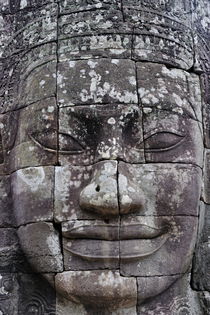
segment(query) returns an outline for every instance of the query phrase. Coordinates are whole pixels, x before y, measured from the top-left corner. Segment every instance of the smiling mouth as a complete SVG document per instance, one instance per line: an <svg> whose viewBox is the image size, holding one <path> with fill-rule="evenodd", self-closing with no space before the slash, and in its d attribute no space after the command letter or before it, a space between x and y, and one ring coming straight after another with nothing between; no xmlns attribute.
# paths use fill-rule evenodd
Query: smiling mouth
<svg viewBox="0 0 210 315"><path fill-rule="evenodd" d="M104 261L117 261L115 260L128 261L136 260L151 255L160 249L168 239L169 235L169 227L165 226L158 228L142 224L138 224L124 225L120 227L117 225L104 225L82 225L62 232L64 238L68 239L64 244L64 249L74 255L86 260L93 261L103 260Z"/></svg>

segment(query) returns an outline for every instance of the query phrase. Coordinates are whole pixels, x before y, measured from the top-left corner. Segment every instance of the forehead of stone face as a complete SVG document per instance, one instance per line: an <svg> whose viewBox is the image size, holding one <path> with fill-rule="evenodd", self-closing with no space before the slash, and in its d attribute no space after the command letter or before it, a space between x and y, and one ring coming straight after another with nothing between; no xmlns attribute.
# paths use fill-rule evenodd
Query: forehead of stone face
<svg viewBox="0 0 210 315"><path fill-rule="evenodd" d="M137 97L136 82L135 62L130 60L110 59L100 59L94 60L89 60L69 61L58 63L58 99L60 106L76 105L100 103L137 103L138 101Z"/></svg>
<svg viewBox="0 0 210 315"><path fill-rule="evenodd" d="M143 107L151 107L170 111L176 113L182 114L197 120L201 121L201 94L199 76L180 69L169 69L164 65L152 63L137 63L138 83L138 90Z"/></svg>

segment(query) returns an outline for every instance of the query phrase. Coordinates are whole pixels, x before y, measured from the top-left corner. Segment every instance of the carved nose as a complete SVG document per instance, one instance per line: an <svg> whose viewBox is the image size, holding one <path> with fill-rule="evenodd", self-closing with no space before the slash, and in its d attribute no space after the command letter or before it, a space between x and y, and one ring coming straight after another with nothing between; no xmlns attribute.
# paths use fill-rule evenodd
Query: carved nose
<svg viewBox="0 0 210 315"><path fill-rule="evenodd" d="M145 203L145 199L144 194L142 190L139 186L137 182L135 182L135 176L133 179L130 174L125 171L125 168L123 168L121 163L120 162L119 169L119 176L118 180L119 190L119 202L120 214L127 214L137 212L141 212L144 208Z"/></svg>
<svg viewBox="0 0 210 315"><path fill-rule="evenodd" d="M82 210L87 211L93 212L104 217L117 216L121 214L127 214L142 210L144 207L145 201L143 192L135 181L133 177L126 171L122 164L115 161L102 161L97 164L90 183L81 191L80 196L80 206ZM118 176L118 172L120 173Z"/></svg>
<svg viewBox="0 0 210 315"><path fill-rule="evenodd" d="M117 178L117 161L107 161L105 162L101 162L97 163L95 172L94 173L91 182L81 191L80 196L80 207L84 210L90 211L98 214L105 217L114 216L119 215L118 195Z"/></svg>

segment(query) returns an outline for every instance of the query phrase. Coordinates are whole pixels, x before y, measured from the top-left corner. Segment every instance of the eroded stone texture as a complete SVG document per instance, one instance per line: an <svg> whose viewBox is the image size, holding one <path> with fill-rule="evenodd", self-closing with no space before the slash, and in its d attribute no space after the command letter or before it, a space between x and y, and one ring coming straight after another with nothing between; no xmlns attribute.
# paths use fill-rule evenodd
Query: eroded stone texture
<svg viewBox="0 0 210 315"><path fill-rule="evenodd" d="M22 251L20 247L19 241L17 236L16 229L12 228L0 228L0 237L1 241L0 252L0 273L12 273L17 272L25 268L25 271L29 271L26 266L27 266L24 260L24 256Z"/></svg>
<svg viewBox="0 0 210 315"><path fill-rule="evenodd" d="M205 183L201 197L203 162L203 143L209 147L209 50L206 44L209 40L209 24L208 1L150 0L14 0L6 1L0 0L0 124L0 217L0 233L2 244L0 255L0 267L6 280L0 277L0 313L11 315L34 314L65 315L69 314L94 315L180 314L203 315L208 307L209 291L208 210L205 217L198 210L199 198L209 204L208 189L208 151L205 163ZM18 275L18 282L11 285L11 295L7 287L8 272L32 273ZM12 210L15 214L18 234L24 256L15 235L14 219L10 220ZM201 310L197 294L190 287L190 282L194 290L200 290ZM194 248L195 252L192 269L192 280L189 276ZM40 278L35 273L42 273L47 282ZM24 254L32 267L26 265Z"/></svg>
<svg viewBox="0 0 210 315"><path fill-rule="evenodd" d="M146 164L141 165L137 164L131 165L123 162L119 162L119 195L120 209L122 209L122 213L126 213L123 207L130 207L132 213L133 211L136 217L136 213L141 216L147 215L156 216L174 216L183 215L198 216L198 202L201 192L201 173L200 168L195 166L175 163L173 164L162 163ZM133 187L138 187L137 194Z"/></svg>
<svg viewBox="0 0 210 315"><path fill-rule="evenodd" d="M41 221L53 221L54 197L54 187L53 183L54 177L54 167L34 167L21 169L11 175L11 179L13 202L13 206L16 210L15 213L16 225L23 225L29 223Z"/></svg>
<svg viewBox="0 0 210 315"><path fill-rule="evenodd" d="M56 299L55 292L53 288L49 283L49 278L54 283L54 275L44 275L44 277L39 275L29 274L18 274L19 294L18 308L19 314L36 314L56 315ZM48 278L48 282L43 278L47 276Z"/></svg>
<svg viewBox="0 0 210 315"><path fill-rule="evenodd" d="M193 291L188 284L190 279L190 275L186 274L181 278L176 281L174 285L169 287L165 292L165 294L156 296L151 299L145 303L141 301L141 292L140 290L138 304L139 302L138 310L138 314L149 314L153 315L160 314L170 314L174 315L179 314L189 314L191 315L204 314L201 308L197 292ZM164 277L156 280L157 285L163 281L169 281L167 282L173 281L169 275L168 279L164 279ZM144 279L138 278L138 289L142 282L148 281Z"/></svg>
<svg viewBox="0 0 210 315"><path fill-rule="evenodd" d="M11 187L10 176L0 176L0 197L1 195L0 202L0 213L1 211L0 220L0 227L7 227L14 226L15 222L13 214L13 205L12 198Z"/></svg>
<svg viewBox="0 0 210 315"><path fill-rule="evenodd" d="M58 232L54 229L53 224L44 222L40 222L38 223L34 223L22 226L18 229L18 234L20 241L21 246L29 262L37 272L41 273L54 272L61 272L63 269L63 264L61 251Z"/></svg>
<svg viewBox="0 0 210 315"><path fill-rule="evenodd" d="M2 314L6 314L10 315L14 314L15 315L19 315L18 303L19 295L19 287L17 279L17 274L8 273L4 273L0 275L0 311Z"/></svg>
<svg viewBox="0 0 210 315"><path fill-rule="evenodd" d="M197 290L201 291L204 290L209 291L210 289L210 243L209 239L210 231L210 206L202 202L200 205L200 210L199 231L197 240L196 249L193 260L192 281L192 287Z"/></svg>
<svg viewBox="0 0 210 315"><path fill-rule="evenodd" d="M3 150L5 157L4 167L6 172L11 172L24 167L29 167L41 165L52 165L57 163L57 111L54 98L49 98L14 112L10 112L4 115L2 121L3 127L2 136Z"/></svg>
<svg viewBox="0 0 210 315"><path fill-rule="evenodd" d="M136 79L135 72L135 64L132 60L106 59L101 59L93 60L89 59L88 61L84 60L78 61L69 61L58 63L58 101L61 106L102 103L123 103L127 104L132 103L137 103Z"/></svg>
<svg viewBox="0 0 210 315"><path fill-rule="evenodd" d="M89 220L69 221L62 224L63 247L64 253L64 264L65 270L75 270L110 269L114 270L119 268L119 261L120 257L119 248L119 237L120 223L118 219L112 219L107 223L97 220Z"/></svg>
<svg viewBox="0 0 210 315"><path fill-rule="evenodd" d="M88 271L80 272L82 271L74 272L69 271L62 274L57 274L55 278L55 283L60 292L62 292L65 297L77 303L81 303L85 305L90 305L100 309L107 308L112 309L126 307L130 307L136 305L137 293L136 280L132 278L121 277L119 273L111 271ZM95 289L95 285L97 282L97 292Z"/></svg>
<svg viewBox="0 0 210 315"><path fill-rule="evenodd" d="M108 105L103 105L81 106L61 108L59 111L59 161L61 165L69 164L80 165L88 165L103 160L114 160L119 159L134 163L140 163L144 161L142 119L142 112L139 106L131 104L127 105L110 104Z"/></svg>
<svg viewBox="0 0 210 315"><path fill-rule="evenodd" d="M139 232L138 239L124 240L120 240L120 253L121 257L120 270L122 275L129 276L151 276L172 275L182 273L182 274L188 271L192 257L197 235L197 229L198 219L195 217L173 216L175 217L159 217L155 224L152 225L153 218L145 219L138 218L138 225L143 224L143 228L153 228L155 227L160 229L159 236L151 239L148 237L142 239L140 233L141 229L139 227ZM164 231L165 226L167 226L167 232Z"/></svg>

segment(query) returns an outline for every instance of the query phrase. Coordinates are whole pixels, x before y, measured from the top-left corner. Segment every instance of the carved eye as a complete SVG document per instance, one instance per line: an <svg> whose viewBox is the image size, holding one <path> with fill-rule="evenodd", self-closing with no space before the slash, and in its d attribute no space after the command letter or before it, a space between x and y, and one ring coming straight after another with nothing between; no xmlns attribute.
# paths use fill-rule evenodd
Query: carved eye
<svg viewBox="0 0 210 315"><path fill-rule="evenodd" d="M67 134L61 133L59 135L59 152L63 154L78 154L83 152L84 148L81 143L80 143L73 137Z"/></svg>
<svg viewBox="0 0 210 315"><path fill-rule="evenodd" d="M46 130L48 131L36 132L31 134L30 137L35 143L43 149L50 152L56 152L57 150L57 131L55 130ZM68 134L60 133L59 136L59 152L63 154L77 154L81 153L84 149L84 148L76 139L69 135Z"/></svg>
<svg viewBox="0 0 210 315"><path fill-rule="evenodd" d="M35 132L28 136L34 141L32 142L34 142L43 149L48 151L51 152L56 152L57 150L57 134L56 130L52 130L44 130L41 132Z"/></svg>
<svg viewBox="0 0 210 315"><path fill-rule="evenodd" d="M166 151L172 149L181 144L185 137L184 135L177 134L170 132L166 132L162 131L164 132L158 132L153 134L147 138L145 140L145 150L151 152Z"/></svg>

